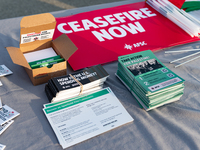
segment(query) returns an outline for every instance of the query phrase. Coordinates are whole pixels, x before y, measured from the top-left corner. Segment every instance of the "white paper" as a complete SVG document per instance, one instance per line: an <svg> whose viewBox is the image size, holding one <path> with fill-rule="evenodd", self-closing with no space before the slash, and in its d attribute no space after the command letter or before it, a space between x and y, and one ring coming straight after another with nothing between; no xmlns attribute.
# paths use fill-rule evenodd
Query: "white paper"
<svg viewBox="0 0 200 150"><path fill-rule="evenodd" d="M4 65L0 65L0 77L8 75L14 73Z"/></svg>
<svg viewBox="0 0 200 150"><path fill-rule="evenodd" d="M188 13L198 20L200 21L200 10L197 10L189 12Z"/></svg>
<svg viewBox="0 0 200 150"><path fill-rule="evenodd" d="M0 150L4 150L6 146L7 145L0 144Z"/></svg>
<svg viewBox="0 0 200 150"><path fill-rule="evenodd" d="M0 125L2 125L10 120L11 120L21 114L19 113L13 109L6 105L5 104L2 108L1 110L0 108Z"/></svg>
<svg viewBox="0 0 200 150"><path fill-rule="evenodd" d="M0 125L0 135L14 122L14 120L11 120L2 125Z"/></svg>
<svg viewBox="0 0 200 150"><path fill-rule="evenodd" d="M1 81L0 82L0 86L2 86L3 85Z"/></svg>
<svg viewBox="0 0 200 150"><path fill-rule="evenodd" d="M48 48L32 52L26 53L24 55L28 63L31 62L47 58L57 56L56 52L54 51L52 47Z"/></svg>
<svg viewBox="0 0 200 150"><path fill-rule="evenodd" d="M44 108L43 110L55 133L58 139L58 140L62 147L64 149L71 146L91 138L98 135L125 124L133 121L133 119L128 113L119 101L110 88L107 88L88 95L86 97L82 97L76 100L56 105L52 107Z"/></svg>

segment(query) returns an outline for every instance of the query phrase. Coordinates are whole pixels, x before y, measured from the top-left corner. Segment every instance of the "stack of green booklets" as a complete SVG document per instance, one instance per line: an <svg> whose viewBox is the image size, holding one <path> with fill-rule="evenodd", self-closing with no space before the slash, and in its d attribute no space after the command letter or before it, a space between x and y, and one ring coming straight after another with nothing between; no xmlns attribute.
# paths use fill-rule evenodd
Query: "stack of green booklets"
<svg viewBox="0 0 200 150"><path fill-rule="evenodd" d="M149 50L145 51L144 51L132 54L122 56L118 57L118 69L116 75L130 91L140 105L142 107L147 111L169 103L179 100L182 95L183 95L184 87L184 79L183 79L170 70L160 62L154 54Z"/></svg>
<svg viewBox="0 0 200 150"><path fill-rule="evenodd" d="M40 50L24 53L24 56L32 69L40 68L42 67L46 67L50 68L55 64L65 61L66 60L59 55L57 55L57 54L51 46L50 48L48 48Z"/></svg>
<svg viewBox="0 0 200 150"><path fill-rule="evenodd" d="M64 58L60 58L62 57L59 55L56 56L48 58L35 61L29 63L30 67L33 69L44 67L50 67L54 64L64 61Z"/></svg>

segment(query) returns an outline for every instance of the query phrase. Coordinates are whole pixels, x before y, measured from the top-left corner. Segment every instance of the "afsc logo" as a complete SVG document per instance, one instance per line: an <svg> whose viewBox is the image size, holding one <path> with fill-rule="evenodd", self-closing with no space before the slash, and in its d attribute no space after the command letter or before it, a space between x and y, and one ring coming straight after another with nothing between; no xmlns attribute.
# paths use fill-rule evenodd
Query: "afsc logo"
<svg viewBox="0 0 200 150"><path fill-rule="evenodd" d="M155 90L161 87L158 85L150 88L153 90Z"/></svg>
<svg viewBox="0 0 200 150"><path fill-rule="evenodd" d="M135 48L147 45L148 44L144 42L146 41L142 41L142 42L135 43L131 45L127 44L125 44L124 49L131 50L132 50L133 46Z"/></svg>
<svg viewBox="0 0 200 150"><path fill-rule="evenodd" d="M144 42L146 41L141 41L143 42L139 42L132 45L135 47L135 48L147 45L148 44Z"/></svg>
<svg viewBox="0 0 200 150"><path fill-rule="evenodd" d="M148 87L151 91L155 91L161 88L162 87L158 84L150 87Z"/></svg>

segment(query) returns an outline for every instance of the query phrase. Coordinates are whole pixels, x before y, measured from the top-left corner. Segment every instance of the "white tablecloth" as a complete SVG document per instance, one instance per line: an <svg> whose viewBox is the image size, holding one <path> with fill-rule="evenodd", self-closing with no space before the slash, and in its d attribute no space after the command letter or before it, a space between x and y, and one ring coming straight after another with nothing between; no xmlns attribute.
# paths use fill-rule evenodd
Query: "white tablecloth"
<svg viewBox="0 0 200 150"><path fill-rule="evenodd" d="M147 112L140 108L137 102L126 88L115 76L117 69L117 62L110 63L103 66L110 75L104 86L106 87L110 87L123 105L129 113L135 120L131 123L123 126L68 148L70 150L126 150L141 149L145 150L150 149L166 150L185 149L189 149L193 150L200 149L200 72L200 59L196 60L177 68L174 68L174 64L169 64L170 61L189 54L188 53L164 54L165 50L155 52L155 55L169 68L184 79L186 80L184 94L179 101L170 104ZM6 145L6 150L42 150L46 149L51 150L62 150L55 135L42 110L44 104L49 102L44 91L45 84L37 86L33 86L23 67L17 65L13 63L5 47L10 46L19 47L20 27L21 16L20 18L15 18L0 20L0 64L4 64L13 71L12 75L0 78L3 84L0 88L0 96L4 104L6 104L21 113L14 121L15 121L0 137L0 143ZM110 7L135 2L137 1L132 0L94 6L56 12L51 13L56 17L65 16L91 10ZM196 42L168 49L169 50L177 50L184 49L199 48L200 42ZM68 73L72 72L71 68L68 66Z"/></svg>

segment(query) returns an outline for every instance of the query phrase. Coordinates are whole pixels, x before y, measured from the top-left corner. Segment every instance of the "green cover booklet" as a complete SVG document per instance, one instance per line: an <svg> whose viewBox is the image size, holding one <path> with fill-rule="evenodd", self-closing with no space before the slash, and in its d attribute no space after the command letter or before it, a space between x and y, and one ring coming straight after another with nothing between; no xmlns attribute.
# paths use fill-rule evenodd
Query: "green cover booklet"
<svg viewBox="0 0 200 150"><path fill-rule="evenodd" d="M48 67L52 67L52 65L57 63L65 61L63 60L65 59L60 57L62 56L58 55L56 56L47 58L31 62L29 62L30 67L33 69L39 68L47 66Z"/></svg>
<svg viewBox="0 0 200 150"><path fill-rule="evenodd" d="M152 51L149 50L131 54L118 57L118 70L116 74L116 75L125 85L131 92L136 99L143 108L147 111L163 105L166 104L173 102L180 99L180 98L183 94L184 86L184 79L183 79L170 70L163 64L157 58L153 53Z"/></svg>

